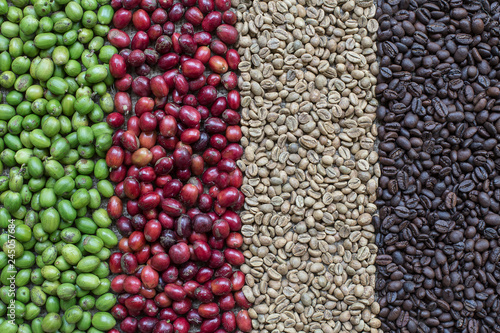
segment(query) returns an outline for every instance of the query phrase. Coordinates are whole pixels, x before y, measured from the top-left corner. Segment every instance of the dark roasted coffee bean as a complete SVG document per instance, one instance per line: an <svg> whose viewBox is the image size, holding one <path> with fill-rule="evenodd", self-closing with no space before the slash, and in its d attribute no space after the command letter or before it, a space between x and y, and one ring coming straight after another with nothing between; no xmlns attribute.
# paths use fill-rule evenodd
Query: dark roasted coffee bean
<svg viewBox="0 0 500 333"><path fill-rule="evenodd" d="M376 287L379 296L381 329L386 332L418 332L429 333L454 332L481 333L500 332L500 276L500 130L500 3L496 1L441 0L433 1L405 0L377 0L380 72L375 93L381 102L376 114L379 121L379 150L381 173L376 202L380 210L380 218L374 220L379 255L376 261L379 271Z"/></svg>

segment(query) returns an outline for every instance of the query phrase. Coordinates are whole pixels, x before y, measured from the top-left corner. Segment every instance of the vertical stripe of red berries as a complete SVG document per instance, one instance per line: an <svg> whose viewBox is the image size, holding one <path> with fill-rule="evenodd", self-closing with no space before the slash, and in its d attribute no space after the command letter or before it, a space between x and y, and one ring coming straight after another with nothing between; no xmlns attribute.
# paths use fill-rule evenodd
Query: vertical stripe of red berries
<svg viewBox="0 0 500 333"><path fill-rule="evenodd" d="M243 176L235 163L242 155L239 107L240 103L236 73L240 59L236 50L230 47L238 41L238 33L234 27L237 18L229 0L182 0L176 4L171 0L113 0L112 5L116 11L108 41L121 51L110 60L110 72L116 79L115 111L108 116L107 121L116 131L113 137L113 145L106 157L111 179L116 183L115 194L109 201L108 211L122 237L119 243L119 251L110 257L110 270L116 275L110 287L118 295L118 304L110 311L120 324L120 331L127 333L167 333L172 332L187 333L192 326L203 333L248 332L252 329L247 309L251 306L242 292L246 277L237 267L244 263L242 251L241 220L237 212L243 207L244 197L240 190ZM125 32L126 28L136 31L132 38ZM135 104L131 96L138 96ZM151 75L159 70L162 75Z"/></svg>

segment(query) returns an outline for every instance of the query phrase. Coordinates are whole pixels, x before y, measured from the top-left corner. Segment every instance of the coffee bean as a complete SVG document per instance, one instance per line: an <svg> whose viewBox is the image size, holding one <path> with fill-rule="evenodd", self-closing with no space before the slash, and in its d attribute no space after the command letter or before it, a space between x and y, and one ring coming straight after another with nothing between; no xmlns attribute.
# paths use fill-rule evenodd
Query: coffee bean
<svg viewBox="0 0 500 333"><path fill-rule="evenodd" d="M335 332L346 331L367 332L378 330L382 324L376 316L378 305L375 301L375 255L377 251L372 220L376 218L376 190L380 173L375 142L378 129L374 123L377 102L373 92L378 70L375 41L378 27L373 0L329 1L277 1L237 1L240 37L239 46L241 78L239 82L240 94L248 99L242 105L242 145L245 151L242 160L244 175L242 190L246 195L242 230L246 263L241 268L249 272L254 286L243 292L254 301L252 321L254 331L271 332ZM388 55L399 55L400 42L390 42L385 48ZM403 117L408 106L401 103L390 109ZM390 156L399 159L404 153L404 146ZM397 87L391 87L396 99L401 92ZM387 69L383 75L390 79L392 69ZM405 33L402 27L393 33L400 35Z"/></svg>
<svg viewBox="0 0 500 333"><path fill-rule="evenodd" d="M428 332L447 331L490 332L498 323L487 318L500 316L500 304L494 308L494 302L486 300L500 298L500 274L495 268L500 259L500 178L497 174L500 167L498 100L500 89L499 28L490 21L500 7L497 2L441 1L400 1L378 0L376 16L379 22L378 58L381 65L375 92L381 103L377 111L381 173L376 203L379 207L380 219L374 219L379 247L376 289L380 306L381 329L388 332Z"/></svg>

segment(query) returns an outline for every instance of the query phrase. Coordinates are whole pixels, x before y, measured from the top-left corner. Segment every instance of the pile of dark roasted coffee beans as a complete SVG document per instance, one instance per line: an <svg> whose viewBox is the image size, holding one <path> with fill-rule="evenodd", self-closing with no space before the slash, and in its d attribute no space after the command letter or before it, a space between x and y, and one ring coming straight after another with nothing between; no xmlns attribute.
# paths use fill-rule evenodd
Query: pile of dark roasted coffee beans
<svg viewBox="0 0 500 333"><path fill-rule="evenodd" d="M0 333L190 333L365 333L500 333L500 43L500 0L0 0L0 85L6 102L0 105Z"/></svg>
<svg viewBox="0 0 500 333"><path fill-rule="evenodd" d="M499 269L500 254L499 235L500 186L499 163L500 99L499 66L500 4L496 1L390 1L378 1L377 16L380 27L378 36L380 67L376 92L381 104L378 110L379 128L379 159L382 171L377 198L380 216L373 221L378 231L377 242L379 247L377 289L383 332L500 332Z"/></svg>

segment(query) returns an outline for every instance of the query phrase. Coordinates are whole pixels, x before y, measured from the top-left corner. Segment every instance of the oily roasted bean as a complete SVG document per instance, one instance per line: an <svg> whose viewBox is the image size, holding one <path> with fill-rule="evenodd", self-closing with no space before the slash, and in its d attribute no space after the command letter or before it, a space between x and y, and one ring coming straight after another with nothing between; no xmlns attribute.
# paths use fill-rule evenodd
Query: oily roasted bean
<svg viewBox="0 0 500 333"><path fill-rule="evenodd" d="M486 273L492 267L487 260L497 260L500 244L490 240L497 235L500 192L496 190L495 179L499 179L494 165L498 165L500 155L497 149L497 119L491 111L497 101L488 91L496 92L499 85L499 62L491 58L493 49L498 49L499 38L487 43L482 35L496 30L486 24L493 7L458 2L418 4L414 2L378 0L377 7L380 71L376 93L381 103L376 115L381 124L378 129L380 161L382 165L376 203L380 210L380 220L373 219L377 232L378 258L378 278L375 287L379 295L381 327L383 331L400 332L406 329L410 332L431 331L439 327L446 330L461 329L478 332L492 322L487 317L489 313L498 314L499 309L483 302L482 290L490 290L497 296L496 278ZM467 315L473 311L479 317L471 318ZM458 286L459 292L454 294L452 286ZM413 317L423 318L414 322ZM479 273L470 275L471 270Z"/></svg>

